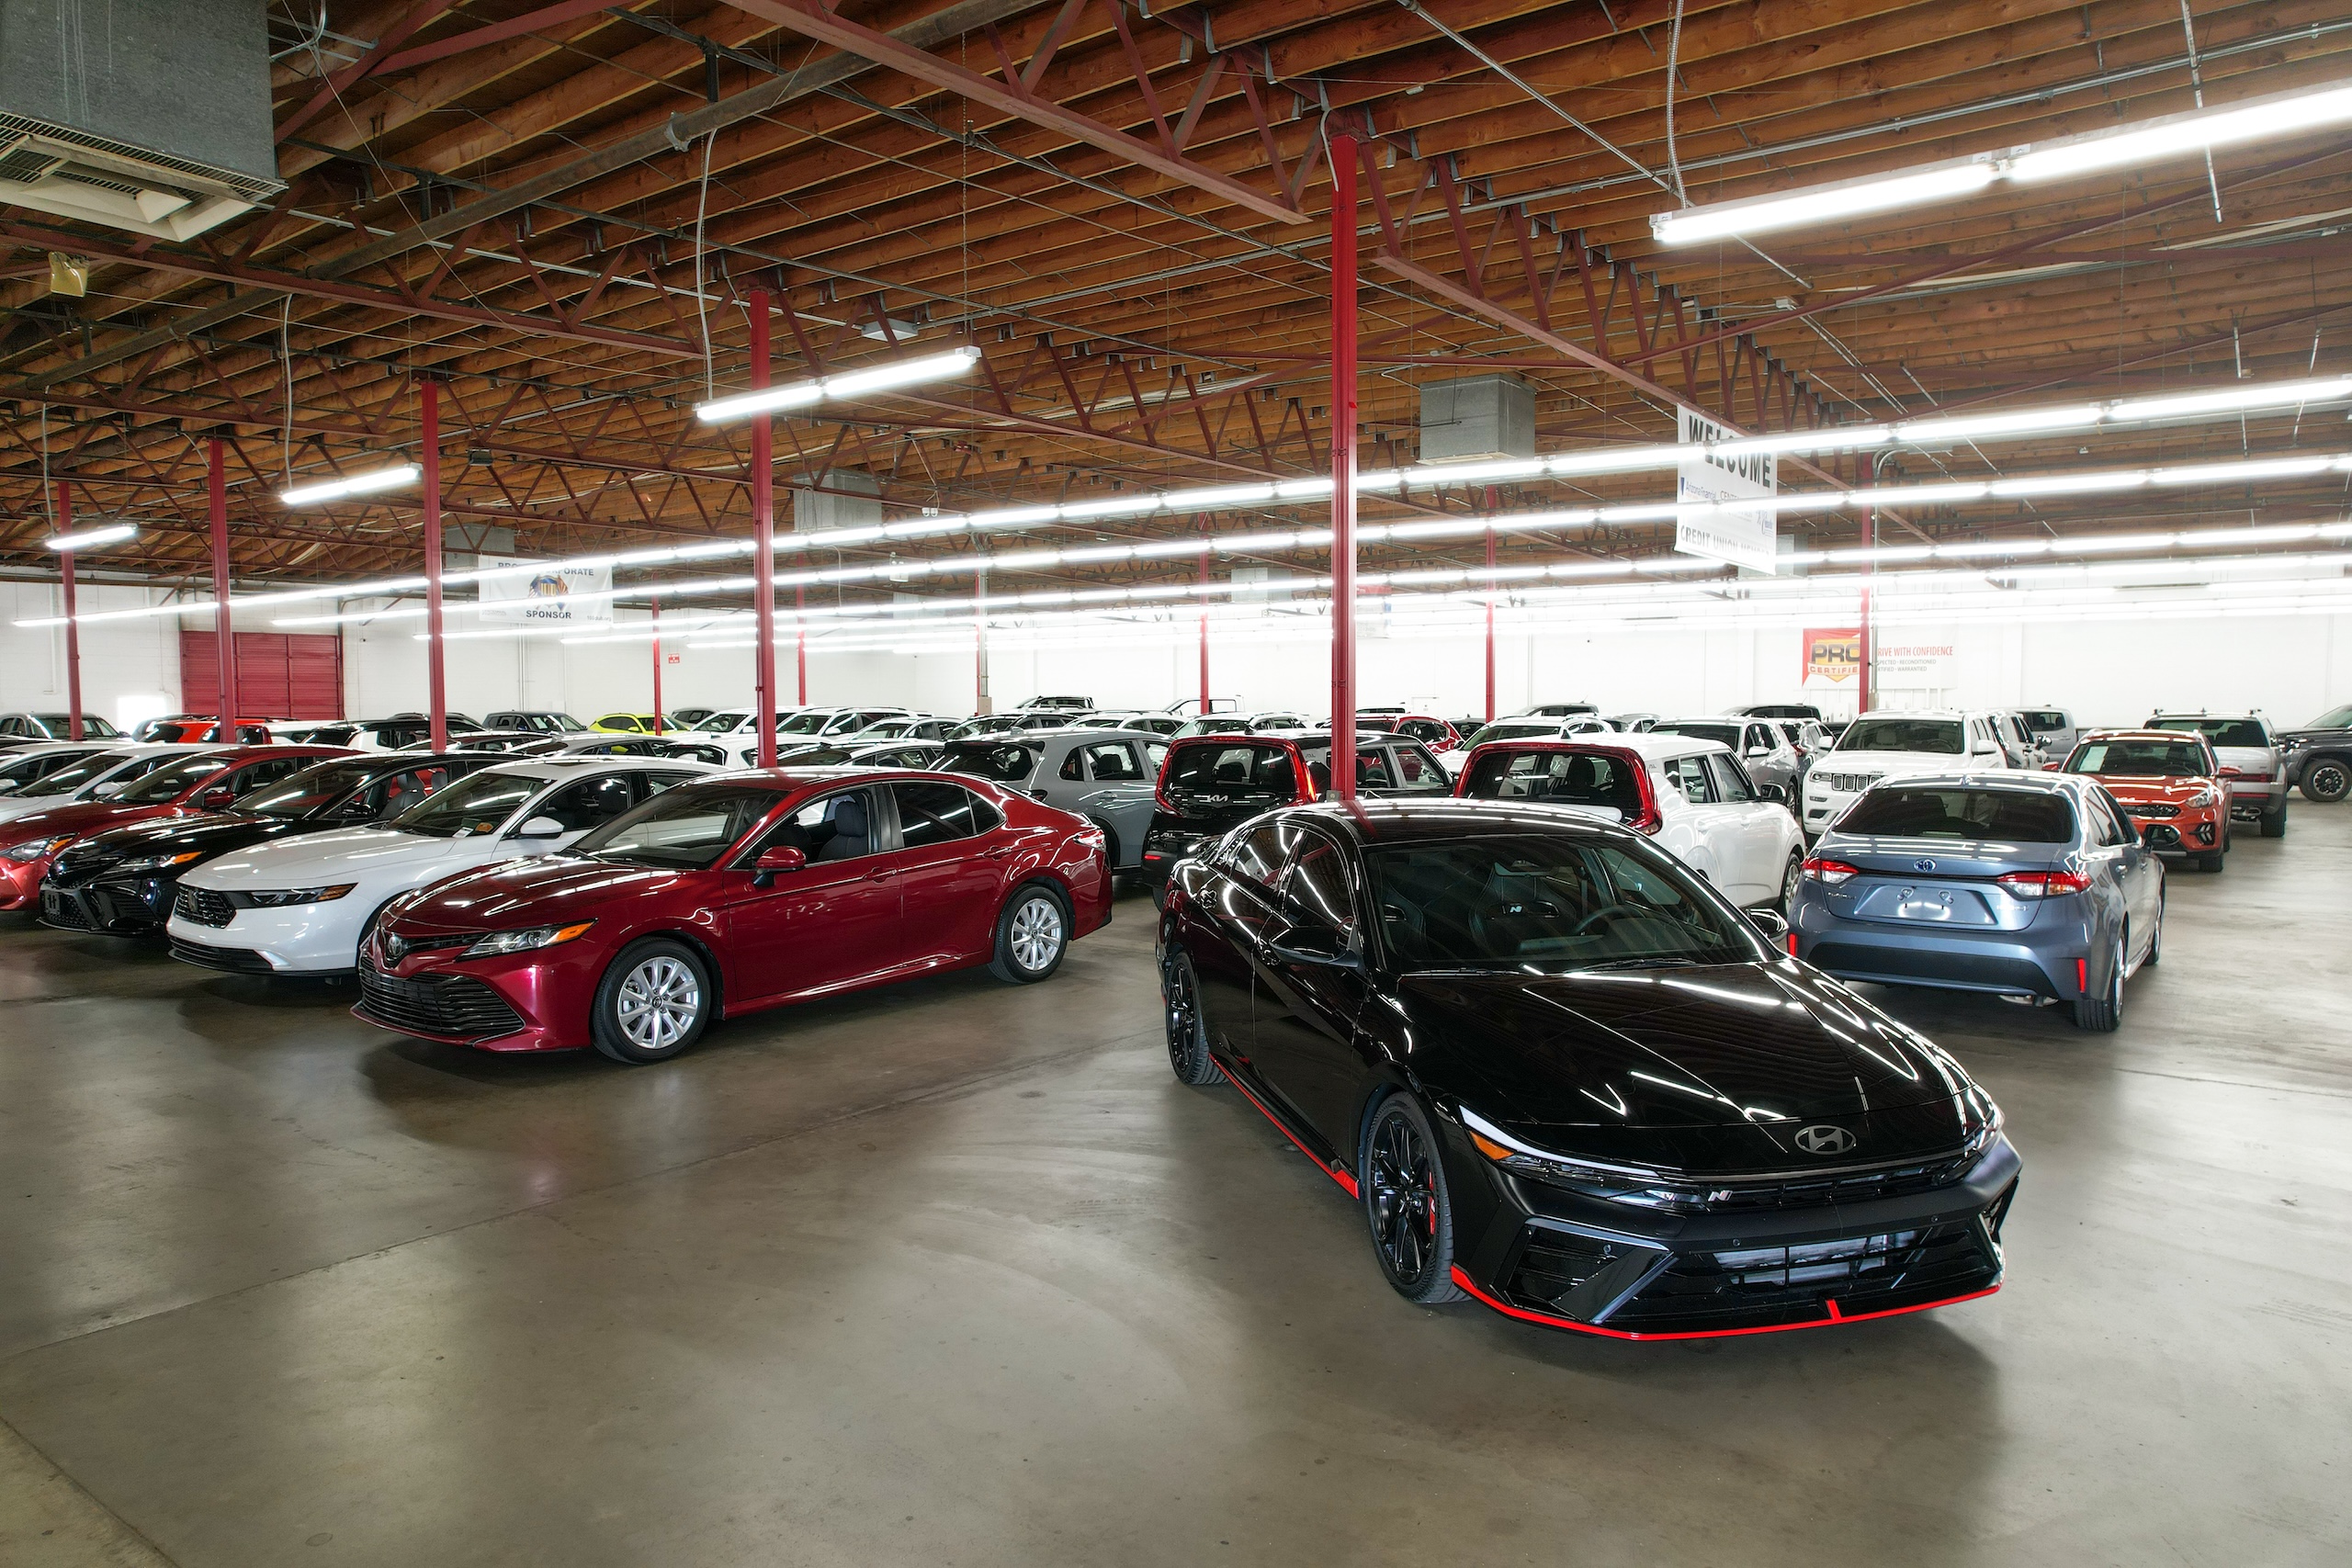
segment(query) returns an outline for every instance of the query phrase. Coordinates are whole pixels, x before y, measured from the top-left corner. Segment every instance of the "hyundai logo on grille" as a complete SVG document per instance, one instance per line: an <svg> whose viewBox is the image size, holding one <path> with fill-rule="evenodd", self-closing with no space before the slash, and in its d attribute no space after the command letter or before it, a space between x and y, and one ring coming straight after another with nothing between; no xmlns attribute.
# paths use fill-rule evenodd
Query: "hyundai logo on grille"
<svg viewBox="0 0 2352 1568"><path fill-rule="evenodd" d="M1794 1142L1800 1150L1815 1156L1834 1156L1848 1153L1857 1145L1858 1140L1855 1135L1842 1128L1826 1124L1816 1124L1801 1129L1794 1134Z"/></svg>
<svg viewBox="0 0 2352 1568"><path fill-rule="evenodd" d="M1932 859L1921 859L1914 862L1915 870L1924 873L1933 872L1936 868L1937 863Z"/></svg>

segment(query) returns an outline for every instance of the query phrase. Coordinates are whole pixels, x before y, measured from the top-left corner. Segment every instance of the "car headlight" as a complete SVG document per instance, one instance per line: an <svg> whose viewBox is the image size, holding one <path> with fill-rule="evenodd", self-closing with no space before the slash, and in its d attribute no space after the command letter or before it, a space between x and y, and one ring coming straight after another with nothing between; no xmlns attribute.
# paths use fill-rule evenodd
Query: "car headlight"
<svg viewBox="0 0 2352 1568"><path fill-rule="evenodd" d="M1512 1173L1600 1200L1656 1210L1700 1213L1707 1209L1707 1194L1701 1187L1678 1185L1659 1173L1641 1168L1581 1160L1540 1150L1518 1140L1464 1108L1460 1114L1477 1151L1495 1165Z"/></svg>
<svg viewBox="0 0 2352 1568"><path fill-rule="evenodd" d="M114 873L142 873L166 870L202 858L201 852L188 852L176 854L150 857L143 859L123 862L108 869Z"/></svg>
<svg viewBox="0 0 2352 1568"><path fill-rule="evenodd" d="M2004 1113L1981 1087L1972 1084L1961 1096L1965 1122L1972 1128L1963 1148L1963 1156L1972 1157L1982 1153L2003 1127L2005 1121Z"/></svg>
<svg viewBox="0 0 2352 1568"><path fill-rule="evenodd" d="M540 949L571 942L584 934L594 925L592 920L560 927L543 926L489 932L460 952L461 959L511 954Z"/></svg>
<svg viewBox="0 0 2352 1568"><path fill-rule="evenodd" d="M2207 808L2218 804L2220 797L2217 791L2210 788L2199 791L2184 804L2190 809Z"/></svg>
<svg viewBox="0 0 2352 1568"><path fill-rule="evenodd" d="M249 891L231 896L232 903L253 908L275 908L314 904L338 900L354 890L356 884L343 884L305 888Z"/></svg>
<svg viewBox="0 0 2352 1568"><path fill-rule="evenodd" d="M71 841L72 835L59 835L21 842L6 849L5 858L22 863L28 863L44 858Z"/></svg>

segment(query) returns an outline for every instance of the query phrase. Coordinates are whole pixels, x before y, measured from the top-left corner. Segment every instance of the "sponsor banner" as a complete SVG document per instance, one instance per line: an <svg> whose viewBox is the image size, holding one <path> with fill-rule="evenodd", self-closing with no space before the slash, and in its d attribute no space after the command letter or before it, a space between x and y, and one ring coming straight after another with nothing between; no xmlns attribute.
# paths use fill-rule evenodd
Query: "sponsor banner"
<svg viewBox="0 0 2352 1568"><path fill-rule="evenodd" d="M1736 439L1735 433L1686 409L1679 411L1678 440L1694 450L1678 465L1678 500L1684 503L1719 503L1777 495L1777 457L1768 454L1730 457L1708 456L1699 444ZM1735 510L1678 518L1675 548L1679 552L1718 560L1759 572L1773 573L1778 570L1777 517L1770 510Z"/></svg>
<svg viewBox="0 0 2352 1568"><path fill-rule="evenodd" d="M561 567L550 565L537 572L514 571L480 581L478 587L483 607L481 617L487 623L608 625L612 622L610 567ZM527 558L483 556L479 564L485 570L533 565Z"/></svg>
<svg viewBox="0 0 2352 1568"><path fill-rule="evenodd" d="M1802 686L1809 690L1837 689L1858 679L1861 669L1861 635L1859 628L1807 629L1804 635Z"/></svg>
<svg viewBox="0 0 2352 1568"><path fill-rule="evenodd" d="M1950 636L1926 635L1902 639L1881 639L1875 650L1876 680L1883 689L1946 690L1959 683L1955 642Z"/></svg>

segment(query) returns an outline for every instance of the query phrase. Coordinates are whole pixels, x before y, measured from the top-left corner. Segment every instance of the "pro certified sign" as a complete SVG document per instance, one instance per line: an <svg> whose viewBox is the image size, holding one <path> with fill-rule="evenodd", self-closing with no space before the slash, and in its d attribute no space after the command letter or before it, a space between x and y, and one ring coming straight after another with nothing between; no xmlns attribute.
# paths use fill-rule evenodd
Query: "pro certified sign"
<svg viewBox="0 0 2352 1568"><path fill-rule="evenodd" d="M479 580L483 621L495 623L609 625L612 619L610 567L569 567L510 558L483 558L481 566L495 574Z"/></svg>
<svg viewBox="0 0 2352 1568"><path fill-rule="evenodd" d="M1687 511L1677 518L1676 550L1768 573L1777 571L1776 514L1769 508L1744 510L1721 504L1777 495L1777 457L1770 454L1714 455L1706 451L1706 444L1736 440L1736 433L1684 408L1679 414L1678 439L1689 451L1678 467L1678 499L1686 508L1703 504L1705 511Z"/></svg>
<svg viewBox="0 0 2352 1568"><path fill-rule="evenodd" d="M1861 635L1859 628L1838 628L1830 629L1809 629L1805 632L1802 684L1808 689L1834 689L1858 677L1861 664Z"/></svg>

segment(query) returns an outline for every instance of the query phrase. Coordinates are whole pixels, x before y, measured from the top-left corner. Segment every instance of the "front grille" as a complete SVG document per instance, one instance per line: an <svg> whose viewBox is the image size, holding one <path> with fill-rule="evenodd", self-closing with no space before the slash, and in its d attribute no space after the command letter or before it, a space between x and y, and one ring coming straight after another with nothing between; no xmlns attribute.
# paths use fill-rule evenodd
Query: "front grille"
<svg viewBox="0 0 2352 1568"><path fill-rule="evenodd" d="M2180 813L2179 807L2174 805L2154 803L2134 803L2126 805L2126 812L2132 817L2161 819L2176 818Z"/></svg>
<svg viewBox="0 0 2352 1568"><path fill-rule="evenodd" d="M471 976L429 976L412 979L381 974L363 954L359 965L361 998L357 1010L364 1018L410 1032L473 1040L487 1039L523 1029L525 1020L489 986Z"/></svg>
<svg viewBox="0 0 2352 1568"><path fill-rule="evenodd" d="M234 919L235 909L228 897L213 890L182 886L177 889L174 908L177 916L193 923L212 928L226 927Z"/></svg>
<svg viewBox="0 0 2352 1568"><path fill-rule="evenodd" d="M88 881L117 863L120 857L109 852L87 850L79 845L69 845L58 853L48 874L48 880L65 886L77 886Z"/></svg>
<svg viewBox="0 0 2352 1568"><path fill-rule="evenodd" d="M198 965L236 973L268 975L275 973L273 967L260 953L251 950L214 947L175 937L170 939L169 951L174 957Z"/></svg>
<svg viewBox="0 0 2352 1568"><path fill-rule="evenodd" d="M43 886L40 898L40 918L43 923L61 929L89 931L100 929L98 920L81 898L52 886Z"/></svg>
<svg viewBox="0 0 2352 1568"><path fill-rule="evenodd" d="M1976 1156L1956 1155L1947 1158L1820 1177L1796 1173L1773 1180L1737 1183L1707 1189L1708 1212L1769 1211L1853 1203L1931 1190L1953 1184L1963 1177Z"/></svg>
<svg viewBox="0 0 2352 1568"><path fill-rule="evenodd" d="M1843 794L1861 793L1883 777L1882 773L1838 773L1825 772L1818 774L1826 788Z"/></svg>
<svg viewBox="0 0 2352 1568"><path fill-rule="evenodd" d="M1538 1308L1561 1305L1572 1292L1627 1251L1615 1243L1549 1230L1532 1228L1509 1280L1508 1292L1514 1299Z"/></svg>
<svg viewBox="0 0 2352 1568"><path fill-rule="evenodd" d="M1833 1315L1850 1317L1945 1300L1989 1287L1997 1280L2000 1262L1973 1219L1817 1242L1680 1254L1630 1301L1606 1315L1607 1327L1643 1333L1675 1333L1819 1321Z"/></svg>

